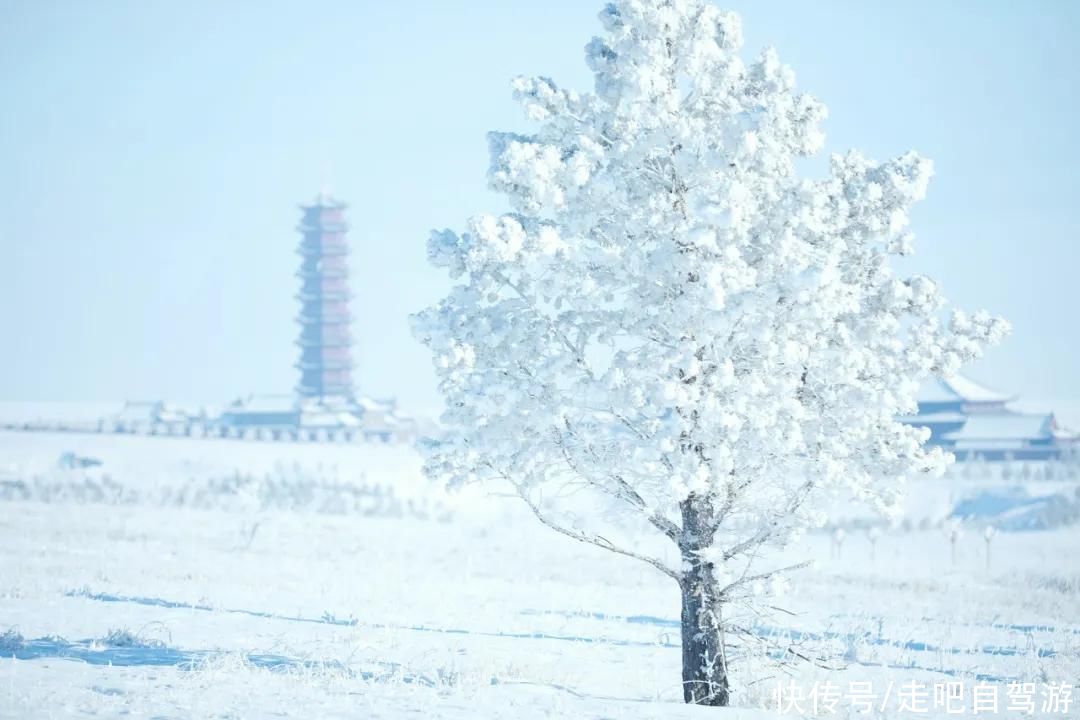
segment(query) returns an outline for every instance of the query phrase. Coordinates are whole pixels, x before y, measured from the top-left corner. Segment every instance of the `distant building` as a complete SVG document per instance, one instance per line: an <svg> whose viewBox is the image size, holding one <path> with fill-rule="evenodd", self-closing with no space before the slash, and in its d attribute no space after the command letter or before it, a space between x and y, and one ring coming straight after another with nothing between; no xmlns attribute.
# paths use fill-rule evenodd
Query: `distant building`
<svg viewBox="0 0 1080 720"><path fill-rule="evenodd" d="M345 205L321 193L311 205L302 206L303 216L298 228L302 236L298 251L302 258L298 274L302 284L297 296L301 306L298 321L301 327L297 343L300 347L300 357L296 365L301 375L296 391L301 399L351 398L353 394L348 274L347 225L344 218Z"/></svg>
<svg viewBox="0 0 1080 720"><path fill-rule="evenodd" d="M253 395L243 398L237 399L225 408L218 420L222 426L241 429L255 427L274 429L294 429L299 423L299 409L294 398L286 395Z"/></svg>
<svg viewBox="0 0 1080 720"><path fill-rule="evenodd" d="M126 403L120 412L97 421L90 431L271 440L409 442L438 433L437 427L400 413L394 400L377 400L357 395L353 386L350 324L347 225L344 216L346 205L321 192L311 204L301 206L302 216L297 229L302 237L296 252L302 257L297 275L300 280L298 321L300 328L297 343L301 351L296 366L300 375L293 395L248 395L234 400L219 413L203 409L197 413L188 413L159 401ZM48 424L23 422L22 429L45 429Z"/></svg>
<svg viewBox="0 0 1080 720"><path fill-rule="evenodd" d="M294 395L253 395L241 398L230 404L217 420L217 433L228 436L309 439L361 439L381 441L410 440L417 436L418 422L399 414L394 400L380 401L357 396L353 388L347 255L349 251L346 235L348 227L344 217L345 204L321 192L312 204L301 206L303 214L297 230L303 235L297 250L302 260L297 274L302 284L296 296L300 303L298 344L301 355L296 365L300 375Z"/></svg>
<svg viewBox="0 0 1080 720"><path fill-rule="evenodd" d="M300 398L284 395L251 395L232 402L216 420L214 432L220 436L279 439L302 439L307 440L330 439L363 440L389 442L396 440L409 441L417 437L419 425L414 419L400 414L393 400L378 401L367 398Z"/></svg>
<svg viewBox="0 0 1080 720"><path fill-rule="evenodd" d="M162 401L127 401L121 410L110 417L102 420L102 425L111 427L116 432L142 433L161 432L171 427L185 425L189 420L189 414Z"/></svg>
<svg viewBox="0 0 1080 720"><path fill-rule="evenodd" d="M1080 449L1080 436L1062 427L1052 413L1031 413L1014 410L1008 405L1016 400L1016 396L998 392L961 376L946 378L933 378L924 383L917 396L918 414L901 418L904 423L926 427L932 432L927 445L940 447L955 454L959 461L982 459L989 461L1024 460L1053 460L1072 455Z"/></svg>

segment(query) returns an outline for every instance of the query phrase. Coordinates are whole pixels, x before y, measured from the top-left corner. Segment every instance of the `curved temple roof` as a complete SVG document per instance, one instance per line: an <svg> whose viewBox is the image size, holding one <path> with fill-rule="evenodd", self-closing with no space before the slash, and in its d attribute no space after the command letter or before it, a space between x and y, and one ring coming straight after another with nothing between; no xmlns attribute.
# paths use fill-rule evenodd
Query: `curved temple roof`
<svg viewBox="0 0 1080 720"><path fill-rule="evenodd" d="M958 441L963 440L1032 440L1047 439L1051 437L1050 429L1053 424L1053 416L1046 414L1032 414L1007 413L990 415L974 415L969 418L961 429L944 435L946 439Z"/></svg>
<svg viewBox="0 0 1080 720"><path fill-rule="evenodd" d="M1058 425L1052 413L1029 413L1017 411L1008 405L1017 397L984 386L967 378L958 375L945 378L931 378L924 382L917 395L919 414L898 418L903 423L930 428L932 433L928 443L956 452L958 457L970 459L976 455L995 460L1005 460L1015 457L1026 459L1052 459L1080 446L1080 436Z"/></svg>
<svg viewBox="0 0 1080 720"><path fill-rule="evenodd" d="M960 375L955 375L947 378L939 378L935 377L927 379L920 388L916 398L919 403L1002 403L1015 400L1016 396L1000 392L987 387Z"/></svg>

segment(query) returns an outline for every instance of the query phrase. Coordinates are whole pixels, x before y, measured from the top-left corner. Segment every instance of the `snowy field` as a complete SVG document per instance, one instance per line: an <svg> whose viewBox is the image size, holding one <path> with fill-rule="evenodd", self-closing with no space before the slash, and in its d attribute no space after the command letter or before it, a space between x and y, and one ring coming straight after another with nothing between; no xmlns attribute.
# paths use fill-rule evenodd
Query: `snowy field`
<svg viewBox="0 0 1080 720"><path fill-rule="evenodd" d="M1009 695L1009 683L1034 682L1033 717L1080 717L1077 706L1053 706L1048 683L1080 683L1080 526L1070 520L1078 481L1065 475L1002 478L975 473L912 485L906 521L869 532L867 518L843 512L844 541L831 530L809 535L789 554L817 562L797 575L775 611L754 621L774 649L794 647L832 669L797 662L785 676L756 658L738 670L738 709L719 711L680 705L678 595L674 582L646 566L575 542L541 527L510 498L448 495L419 477L419 460L408 449L387 446L292 444L97 435L0 433L0 717L583 718L776 718L774 691L783 682L788 702L830 680L842 694L834 711L818 708L823 717L974 717L974 687L995 688L998 717L1027 717L1023 693ZM903 684L926 688L926 710L902 710ZM934 686L963 682L961 699L935 707ZM871 683L874 711L861 712L852 683ZM101 466L58 468L63 453L100 460ZM963 506L976 518L955 527L945 516ZM1003 528L987 542L986 525ZM811 698L797 704L811 715Z"/></svg>

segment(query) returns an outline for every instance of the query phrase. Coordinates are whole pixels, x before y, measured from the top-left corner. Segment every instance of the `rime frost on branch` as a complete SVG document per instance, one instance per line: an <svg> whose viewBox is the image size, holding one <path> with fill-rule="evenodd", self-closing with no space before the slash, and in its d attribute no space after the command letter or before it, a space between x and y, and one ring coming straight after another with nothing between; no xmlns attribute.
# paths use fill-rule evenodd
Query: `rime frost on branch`
<svg viewBox="0 0 1080 720"><path fill-rule="evenodd" d="M834 156L823 180L798 177L795 161L822 149L825 106L795 89L794 73L769 49L749 64L742 61L740 18L697 0L623 0L601 12L604 34L588 43L585 57L596 78L592 93L568 92L549 78L514 79L512 91L536 126L533 134L492 133L489 183L512 203L510 215L474 217L462 234L446 230L431 234L429 257L460 282L441 303L415 316L415 332L434 353L450 436L430 452L428 471L457 483L496 478L510 480L541 515L538 489L582 484L604 493L710 565L716 578L739 578L734 566L761 545L783 541L814 518L807 497L837 488L885 505L896 495L900 477L942 469L945 457L922 447L926 431L896 422L896 416L914 411L914 390L927 374L951 374L1007 332L1006 322L982 313L941 319L943 304L937 284L928 278L897 276L890 257L912 252L908 212L926 194L932 163L912 153L879 164L855 152ZM702 503L704 530L690 532L680 511L694 497Z"/></svg>

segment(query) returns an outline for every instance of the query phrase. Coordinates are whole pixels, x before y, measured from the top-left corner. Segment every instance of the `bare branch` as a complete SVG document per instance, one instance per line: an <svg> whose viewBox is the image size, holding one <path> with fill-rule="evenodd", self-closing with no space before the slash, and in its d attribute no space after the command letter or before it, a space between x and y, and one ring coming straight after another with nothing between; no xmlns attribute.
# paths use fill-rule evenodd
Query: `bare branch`
<svg viewBox="0 0 1080 720"><path fill-rule="evenodd" d="M649 513L649 509L644 499L619 475L610 476L615 482L620 492L618 496L626 499L644 513L651 524L679 545L682 531L676 524L657 511Z"/></svg>
<svg viewBox="0 0 1080 720"><path fill-rule="evenodd" d="M783 567L757 574L747 576L745 574L738 579L730 583L720 590L718 594L722 597L727 595L731 591L741 586L755 581L768 579L778 574L804 568L810 565L810 560L792 565Z"/></svg>
<svg viewBox="0 0 1080 720"><path fill-rule="evenodd" d="M572 456L565 440L565 436L557 426L553 426L553 430L556 436L556 441L565 460L570 469L596 488L611 496L624 501L643 514L652 525L675 543L681 547L681 529L674 523L659 512L650 508L642 496L628 483L619 475L606 476L614 483L614 490L604 483L587 475L579 466ZM569 432L574 433L568 421L564 420L567 424Z"/></svg>
<svg viewBox="0 0 1080 720"><path fill-rule="evenodd" d="M579 541L599 547L609 551L647 563L678 582L681 578L681 574L671 569L659 560L620 548L602 537L589 535L582 531L572 530L556 523L544 515L537 504L528 495L524 488L515 484L519 495L526 503L540 522L559 533Z"/></svg>
<svg viewBox="0 0 1080 720"><path fill-rule="evenodd" d="M728 628L738 636L751 640L799 659L812 664L820 668L833 671L842 670L844 666L839 666L829 663L827 659L820 657L813 657L800 650L796 644L785 645L767 637L761 635L748 628L733 625Z"/></svg>
<svg viewBox="0 0 1080 720"><path fill-rule="evenodd" d="M789 516L799 508L814 485L813 480L808 480L801 485L784 511L776 514L761 528L754 535L724 551L723 557L725 561L729 560L744 552L765 542L772 536L781 519Z"/></svg>

